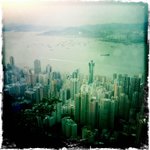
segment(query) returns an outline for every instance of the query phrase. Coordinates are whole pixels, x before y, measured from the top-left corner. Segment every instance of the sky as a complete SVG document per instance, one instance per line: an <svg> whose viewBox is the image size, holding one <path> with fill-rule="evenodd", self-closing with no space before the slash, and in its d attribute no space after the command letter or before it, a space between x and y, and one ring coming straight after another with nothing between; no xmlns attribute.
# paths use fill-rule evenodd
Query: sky
<svg viewBox="0 0 150 150"><path fill-rule="evenodd" d="M90 2L52 2L36 0L5 0L2 6L3 6L3 18L4 24L27 24L45 26L77 26L89 24L94 24L117 23L143 23L145 19L145 11L146 5L135 3L134 4L128 3L109 3L95 2L95 4Z"/></svg>

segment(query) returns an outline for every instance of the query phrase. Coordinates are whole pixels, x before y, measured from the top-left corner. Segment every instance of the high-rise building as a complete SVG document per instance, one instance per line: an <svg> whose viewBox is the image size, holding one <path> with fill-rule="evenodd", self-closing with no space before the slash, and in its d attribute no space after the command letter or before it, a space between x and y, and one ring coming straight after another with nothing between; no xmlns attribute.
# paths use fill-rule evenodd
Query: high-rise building
<svg viewBox="0 0 150 150"><path fill-rule="evenodd" d="M34 74L33 74L31 69L30 69L28 74L27 77L27 82L32 88L34 86L36 82L36 78Z"/></svg>
<svg viewBox="0 0 150 150"><path fill-rule="evenodd" d="M64 104L67 99L66 89L62 88L61 90L60 88L60 96L59 97L63 104Z"/></svg>
<svg viewBox="0 0 150 150"><path fill-rule="evenodd" d="M89 61L89 84L93 83L94 69L95 64L92 59L90 63Z"/></svg>
<svg viewBox="0 0 150 150"><path fill-rule="evenodd" d="M96 97L93 97L90 102L89 105L89 122L92 128L94 128L96 124Z"/></svg>
<svg viewBox="0 0 150 150"><path fill-rule="evenodd" d="M123 92L123 88L120 84L120 86L118 86L118 97L120 97L120 96Z"/></svg>
<svg viewBox="0 0 150 150"><path fill-rule="evenodd" d="M114 128L115 116L116 106L116 102L112 100L111 99L110 108L110 128L113 129Z"/></svg>
<svg viewBox="0 0 150 150"><path fill-rule="evenodd" d="M75 97L75 94L77 94L79 90L77 89L79 89L78 86L78 79L76 78L72 78L71 81L71 97L73 101Z"/></svg>
<svg viewBox="0 0 150 150"><path fill-rule="evenodd" d="M15 65L14 57L12 56L10 56L10 65L13 66Z"/></svg>
<svg viewBox="0 0 150 150"><path fill-rule="evenodd" d="M112 105L111 103L111 108L114 108L115 106L115 117L116 119L118 117L118 113L119 109L118 111L119 107L118 109L119 105L118 107L119 103L118 97L114 98L113 96L111 99Z"/></svg>
<svg viewBox="0 0 150 150"><path fill-rule="evenodd" d="M70 81L71 91L71 97L74 101L75 95L76 94L79 92L79 83L78 72L80 71L76 70L72 73L71 80L70 79L71 83Z"/></svg>
<svg viewBox="0 0 150 150"><path fill-rule="evenodd" d="M34 72L35 74L39 74L41 71L41 64L40 60L37 60L37 58L34 62Z"/></svg>
<svg viewBox="0 0 150 150"><path fill-rule="evenodd" d="M59 122L61 121L62 109L61 111L62 103L60 102L56 104L56 121Z"/></svg>
<svg viewBox="0 0 150 150"><path fill-rule="evenodd" d="M132 93L132 99L131 104L131 108L135 108L136 109L138 107L139 95L137 91L136 91Z"/></svg>
<svg viewBox="0 0 150 150"><path fill-rule="evenodd" d="M64 117L62 120L62 131L64 135L68 138L73 137L71 138L76 138L77 136L77 124L69 117Z"/></svg>
<svg viewBox="0 0 150 150"><path fill-rule="evenodd" d="M95 127L98 128L99 128L99 102L97 98L96 103L96 104L95 108L96 106L95 111L95 116L96 114L95 118L96 122L95 120L96 124Z"/></svg>
<svg viewBox="0 0 150 150"><path fill-rule="evenodd" d="M57 98L58 96L57 84L57 80L52 80L51 87L51 97L53 97Z"/></svg>
<svg viewBox="0 0 150 150"><path fill-rule="evenodd" d="M135 91L139 92L141 79L140 78L136 78L135 85Z"/></svg>
<svg viewBox="0 0 150 150"><path fill-rule="evenodd" d="M119 109L118 107L119 113L119 118L120 116L123 120L124 119L128 120L130 105L130 102L128 97L129 96L123 93L122 92L119 98L119 107L118 105Z"/></svg>
<svg viewBox="0 0 150 150"><path fill-rule="evenodd" d="M71 134L72 138L76 138L77 136L77 125L74 121L74 123L72 123L71 128Z"/></svg>
<svg viewBox="0 0 150 150"><path fill-rule="evenodd" d="M89 113L89 97L88 93L81 93L81 107L80 120L81 124L87 124L88 123Z"/></svg>
<svg viewBox="0 0 150 150"><path fill-rule="evenodd" d="M116 78L117 80L117 74L115 72L113 75L113 82Z"/></svg>
<svg viewBox="0 0 150 150"><path fill-rule="evenodd" d="M110 116L110 112L111 100L109 99L104 98L104 100L103 98L100 102L99 113L99 125L100 129L105 129L109 128L110 125L109 124L110 120L109 122Z"/></svg>
<svg viewBox="0 0 150 150"><path fill-rule="evenodd" d="M36 99L35 92L34 91L28 90L26 91L25 92L25 98L32 101L33 102L35 102L35 97Z"/></svg>
<svg viewBox="0 0 150 150"><path fill-rule="evenodd" d="M46 67L46 73L49 74L52 72L52 67L48 64Z"/></svg>
<svg viewBox="0 0 150 150"><path fill-rule="evenodd" d="M135 91L139 92L140 88L140 78L134 77L133 78L132 77L130 81L129 94L129 98L132 102L132 95Z"/></svg>
<svg viewBox="0 0 150 150"><path fill-rule="evenodd" d="M36 97L36 103L40 103L38 102L42 101L43 97L43 86L41 84L37 84L33 89L34 93L35 91Z"/></svg>
<svg viewBox="0 0 150 150"><path fill-rule="evenodd" d="M114 83L114 96L115 98L118 97L118 84L116 83Z"/></svg>
<svg viewBox="0 0 150 150"><path fill-rule="evenodd" d="M48 85L44 85L43 88L43 97L45 98L49 98L50 94L49 92L50 88Z"/></svg>
<svg viewBox="0 0 150 150"><path fill-rule="evenodd" d="M81 106L80 107L81 103L81 99L80 94L76 94L75 97L75 121L79 122L80 120Z"/></svg>
<svg viewBox="0 0 150 150"><path fill-rule="evenodd" d="M44 85L48 85L48 81L49 83L48 79L48 75L46 74L39 74L39 83L40 83Z"/></svg>
<svg viewBox="0 0 150 150"><path fill-rule="evenodd" d="M124 84L124 93L128 95L129 93L129 87L130 81L130 77L125 77Z"/></svg>
<svg viewBox="0 0 150 150"><path fill-rule="evenodd" d="M123 118L124 110L125 98L125 94L123 93L121 93L119 99L119 117Z"/></svg>

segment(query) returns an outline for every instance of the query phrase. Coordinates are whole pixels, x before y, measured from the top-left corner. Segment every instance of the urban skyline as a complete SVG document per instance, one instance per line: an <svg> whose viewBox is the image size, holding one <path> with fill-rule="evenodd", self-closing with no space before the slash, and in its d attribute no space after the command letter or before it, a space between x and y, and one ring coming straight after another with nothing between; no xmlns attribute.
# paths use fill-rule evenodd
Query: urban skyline
<svg viewBox="0 0 150 150"><path fill-rule="evenodd" d="M15 60L11 55L9 64L7 64L4 76L4 92L8 95L12 96L16 99L12 103L12 108L14 114L22 110L26 115L26 111L31 111L29 116L36 110L40 111L40 115L36 114L37 121L34 122L37 129L44 129L46 135L51 133L50 129L57 125L61 125L59 128L60 132L59 137L63 138L62 141L67 140L65 146L70 147L72 144L75 146L85 146L85 144L95 146L106 147L106 145L113 147L124 147L128 146L139 147L147 138L142 133L146 134L147 130L147 120L148 118L146 102L144 96L144 88L146 81L144 81L144 76L138 75L131 77L126 74L123 75L114 73L112 77L103 76L94 74L94 70L96 65L92 59L87 65L89 68L89 75L80 74L80 71L77 69L68 75L63 73L53 71L53 67L49 64L46 66L45 71L41 72L41 62L37 58L34 62L34 70L19 68L15 65ZM57 99L53 109L51 107L53 99ZM42 102L45 105L45 110L40 110ZM126 139L126 143L121 143ZM43 112L48 109L47 113ZM49 111L52 109L51 114ZM50 101L51 105L48 104ZM26 104L27 106L22 107ZM29 124L28 120L26 123ZM71 145L68 142L72 143Z"/></svg>
<svg viewBox="0 0 150 150"><path fill-rule="evenodd" d="M116 2L78 2L74 1L70 2L60 2L33 0L28 1L16 0L5 0L2 7L3 11L3 45L2 50L3 58L2 62L3 66L3 112L2 116L3 124L3 135L2 148L54 148L59 149L64 147L69 148L110 148L125 149L131 147L139 149L148 148L148 120L149 116L148 103L148 39L147 35L148 27L148 4L143 2L132 3Z"/></svg>

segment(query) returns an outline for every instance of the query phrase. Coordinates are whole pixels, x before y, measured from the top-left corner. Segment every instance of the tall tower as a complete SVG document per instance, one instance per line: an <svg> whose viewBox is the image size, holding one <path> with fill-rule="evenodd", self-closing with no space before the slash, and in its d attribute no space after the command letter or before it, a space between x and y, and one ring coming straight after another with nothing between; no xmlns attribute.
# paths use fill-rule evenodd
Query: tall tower
<svg viewBox="0 0 150 150"><path fill-rule="evenodd" d="M46 73L50 74L52 71L52 67L48 64L46 67Z"/></svg>
<svg viewBox="0 0 150 150"><path fill-rule="evenodd" d="M89 63L89 84L93 83L93 76L95 63L94 63L92 59Z"/></svg>
<svg viewBox="0 0 150 150"><path fill-rule="evenodd" d="M13 66L15 65L14 58L13 56L10 56L10 65Z"/></svg>
<svg viewBox="0 0 150 150"><path fill-rule="evenodd" d="M41 65L40 60L35 60L34 63L34 73L37 74L41 72Z"/></svg>
<svg viewBox="0 0 150 150"><path fill-rule="evenodd" d="M33 86L35 83L34 76L31 70L29 70L29 75L28 79L29 77L28 82L31 87L33 87Z"/></svg>
<svg viewBox="0 0 150 150"><path fill-rule="evenodd" d="M75 70L72 75L71 82L71 96L73 100L75 97L75 93L76 95L79 91L79 87L78 76L78 72L79 74L78 70Z"/></svg>

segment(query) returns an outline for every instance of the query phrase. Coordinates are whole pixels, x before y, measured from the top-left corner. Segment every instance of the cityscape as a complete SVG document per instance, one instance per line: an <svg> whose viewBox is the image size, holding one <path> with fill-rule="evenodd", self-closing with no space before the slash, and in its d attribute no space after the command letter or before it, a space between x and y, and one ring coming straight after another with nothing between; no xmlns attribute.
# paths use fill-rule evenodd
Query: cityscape
<svg viewBox="0 0 150 150"><path fill-rule="evenodd" d="M3 20L2 37L3 41L2 50L3 79L2 116L2 148L18 148L16 149L29 148L76 149L105 148L110 149L126 149L130 148L141 149L148 149L148 120L149 116L148 101L148 36L148 3L144 2L128 2L110 1L106 2L102 1L50 1L32 0L28 1L14 0L5 0L2 7L3 11Z"/></svg>
<svg viewBox="0 0 150 150"><path fill-rule="evenodd" d="M3 126L4 130L3 137L4 139L3 144L11 143L11 146L22 148L27 147L36 147L59 148L65 147L69 148L76 147L82 148L97 147L102 148L106 147L117 148L124 148L133 147L138 148L142 147L148 143L148 137L147 133L148 129L148 109L146 89L146 82L143 74L140 75L128 76L128 74L118 74L114 73L112 77L97 75L94 73L96 64L93 59L87 63L88 75L83 74L77 69L70 73L70 74L53 71L55 69L49 63L44 70L41 66L41 61L37 59L33 62L35 68L19 68L15 63L15 59L12 55L8 64L4 68L4 99L3 97L4 104L3 108L4 110L3 114L4 124Z"/></svg>

